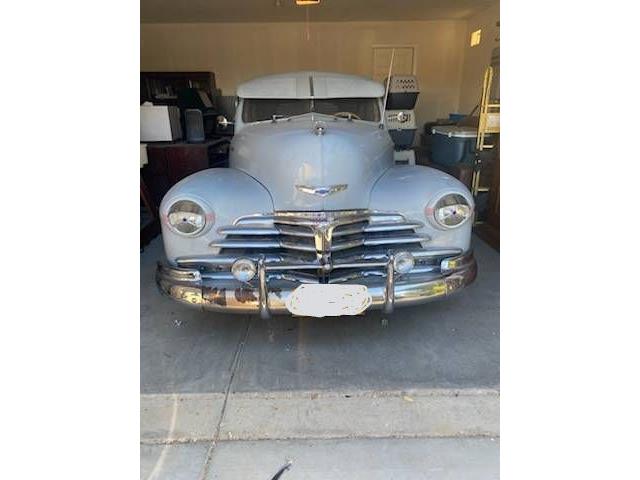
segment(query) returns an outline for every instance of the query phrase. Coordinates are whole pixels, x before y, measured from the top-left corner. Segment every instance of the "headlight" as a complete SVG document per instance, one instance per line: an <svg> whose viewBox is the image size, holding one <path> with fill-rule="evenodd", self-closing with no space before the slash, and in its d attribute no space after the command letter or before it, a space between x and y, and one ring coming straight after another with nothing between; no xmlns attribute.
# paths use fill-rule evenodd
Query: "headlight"
<svg viewBox="0 0 640 480"><path fill-rule="evenodd" d="M437 201L433 209L433 217L436 223L442 227L447 228L454 228L463 224L466 220L470 218L472 214L472 210L468 202L462 195L456 194L447 194Z"/></svg>
<svg viewBox="0 0 640 480"><path fill-rule="evenodd" d="M203 231L207 223L206 214L204 208L194 201L188 200L179 200L172 205L168 212L168 222L171 228L178 233L185 235L193 236Z"/></svg>

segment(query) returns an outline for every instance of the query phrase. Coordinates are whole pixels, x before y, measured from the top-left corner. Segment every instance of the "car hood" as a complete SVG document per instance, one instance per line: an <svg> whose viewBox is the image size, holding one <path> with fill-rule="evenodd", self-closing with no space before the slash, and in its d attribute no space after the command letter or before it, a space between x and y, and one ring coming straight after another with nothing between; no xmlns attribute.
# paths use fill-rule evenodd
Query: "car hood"
<svg viewBox="0 0 640 480"><path fill-rule="evenodd" d="M386 130L370 122L351 121L318 114L307 114L293 118L245 126L233 139L230 151L230 166L241 170L252 176L266 187L272 196L275 210L304 211L358 209L368 207L371 188L384 172L393 165L393 144Z"/></svg>

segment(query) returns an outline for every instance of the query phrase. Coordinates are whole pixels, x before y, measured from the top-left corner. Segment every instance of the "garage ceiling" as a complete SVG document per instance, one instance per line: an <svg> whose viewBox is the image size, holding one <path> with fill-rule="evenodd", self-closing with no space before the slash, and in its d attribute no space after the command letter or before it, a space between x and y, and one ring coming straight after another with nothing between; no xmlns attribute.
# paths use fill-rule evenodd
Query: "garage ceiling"
<svg viewBox="0 0 640 480"><path fill-rule="evenodd" d="M310 21L375 21L463 19L490 6L497 0L321 0L321 5L306 7L295 6L295 0L141 0L141 22L146 23L219 22L298 22L306 20L306 12L308 8Z"/></svg>

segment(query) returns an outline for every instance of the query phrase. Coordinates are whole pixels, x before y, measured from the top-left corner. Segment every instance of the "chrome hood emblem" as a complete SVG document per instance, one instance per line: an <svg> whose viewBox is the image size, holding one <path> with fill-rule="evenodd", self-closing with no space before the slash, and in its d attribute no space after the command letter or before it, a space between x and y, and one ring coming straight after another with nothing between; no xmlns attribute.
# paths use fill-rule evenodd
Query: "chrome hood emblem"
<svg viewBox="0 0 640 480"><path fill-rule="evenodd" d="M318 186L296 185L296 189L301 192L322 197L326 197L333 194L346 190L349 186L346 184L335 184L337 185L323 186Z"/></svg>

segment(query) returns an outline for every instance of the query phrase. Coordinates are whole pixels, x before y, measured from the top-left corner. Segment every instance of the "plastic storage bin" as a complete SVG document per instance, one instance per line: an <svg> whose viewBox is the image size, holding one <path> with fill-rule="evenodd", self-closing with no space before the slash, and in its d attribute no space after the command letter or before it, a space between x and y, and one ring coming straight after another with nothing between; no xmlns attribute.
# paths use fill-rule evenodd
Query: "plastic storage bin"
<svg viewBox="0 0 640 480"><path fill-rule="evenodd" d="M465 119L467 116L466 114L454 113L450 113L449 116L449 120L453 122L458 122Z"/></svg>
<svg viewBox="0 0 640 480"><path fill-rule="evenodd" d="M434 163L446 166L452 166L460 163L473 164L475 157L475 150L477 135L477 129L473 127L453 126L437 126L432 128L431 149L431 159Z"/></svg>

